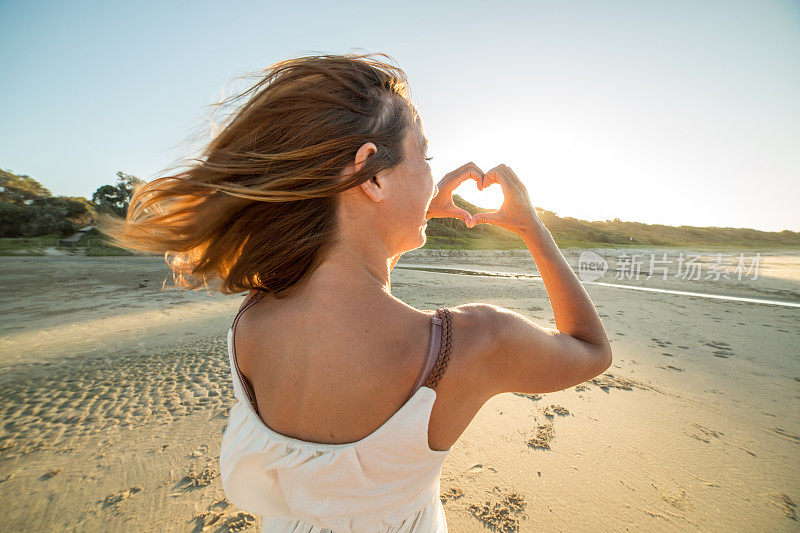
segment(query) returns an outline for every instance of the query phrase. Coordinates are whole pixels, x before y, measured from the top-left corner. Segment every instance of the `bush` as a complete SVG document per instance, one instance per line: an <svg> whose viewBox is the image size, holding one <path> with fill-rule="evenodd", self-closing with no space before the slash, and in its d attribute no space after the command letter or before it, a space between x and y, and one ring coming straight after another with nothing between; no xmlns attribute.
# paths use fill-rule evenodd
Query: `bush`
<svg viewBox="0 0 800 533"><path fill-rule="evenodd" d="M32 237L56 233L61 236L67 236L76 230L73 223L66 217L78 215L85 211L85 206L79 202L63 198L37 198L30 204L17 204L5 202L0 203L0 237Z"/></svg>

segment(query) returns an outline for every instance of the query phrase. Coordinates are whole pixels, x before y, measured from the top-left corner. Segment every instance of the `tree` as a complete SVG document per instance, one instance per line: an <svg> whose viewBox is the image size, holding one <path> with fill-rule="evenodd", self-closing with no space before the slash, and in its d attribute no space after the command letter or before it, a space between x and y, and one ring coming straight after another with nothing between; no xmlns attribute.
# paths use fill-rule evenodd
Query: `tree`
<svg viewBox="0 0 800 533"><path fill-rule="evenodd" d="M96 205L99 212L110 214L125 218L133 192L134 188L143 181L135 176L127 174L120 171L117 173L118 179L116 185L105 185L98 188L93 195L92 202Z"/></svg>
<svg viewBox="0 0 800 533"><path fill-rule="evenodd" d="M60 197L42 197L33 199L30 205L7 202L0 202L0 237L31 237L56 233L66 235L73 231L73 225L68 217L82 214L86 209L86 205L76 200Z"/></svg>
<svg viewBox="0 0 800 533"><path fill-rule="evenodd" d="M16 175L7 171L0 170L0 202L5 202L20 205L28 205L32 203L34 199L44 197L52 197L51 192L34 179L26 175Z"/></svg>
<svg viewBox="0 0 800 533"><path fill-rule="evenodd" d="M31 205L36 206L40 206L44 209L60 213L63 218L74 218L87 213L87 206L84 199L73 198L61 196L56 197L42 197L34 199Z"/></svg>

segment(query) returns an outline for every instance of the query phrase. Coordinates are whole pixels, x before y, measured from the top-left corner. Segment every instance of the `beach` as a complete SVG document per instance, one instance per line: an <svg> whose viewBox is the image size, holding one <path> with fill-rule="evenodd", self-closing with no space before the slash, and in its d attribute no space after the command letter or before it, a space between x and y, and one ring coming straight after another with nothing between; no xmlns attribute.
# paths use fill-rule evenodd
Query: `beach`
<svg viewBox="0 0 800 533"><path fill-rule="evenodd" d="M488 400L444 461L440 491L450 531L625 531L630 530L797 531L800 493L800 252L761 252L756 272L735 271L739 250L722 262L715 251L596 249L610 270L585 285L612 341L614 363L602 376L566 390L542 395L505 393ZM244 296L161 288L172 285L172 274L161 256L93 257L70 256L0 257L0 393L3 425L0 429L0 530L207 531L260 530L261 520L226 501L218 470L219 444L233 398L225 335ZM480 301L509 308L546 327L554 324L546 290L527 251L463 252L417 250L404 255L392 272L392 294L420 310ZM681 276L677 268L695 254L701 275ZM641 270L624 268L631 253L642 254ZM670 259L655 275L650 253ZM564 255L579 271L581 250L569 250ZM747 252L744 267L753 267L755 254Z"/></svg>

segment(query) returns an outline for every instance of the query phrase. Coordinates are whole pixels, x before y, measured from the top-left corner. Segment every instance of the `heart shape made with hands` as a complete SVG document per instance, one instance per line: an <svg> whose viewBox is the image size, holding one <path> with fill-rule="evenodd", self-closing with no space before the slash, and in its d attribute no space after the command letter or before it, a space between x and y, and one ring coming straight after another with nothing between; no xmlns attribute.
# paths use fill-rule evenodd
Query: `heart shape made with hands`
<svg viewBox="0 0 800 533"><path fill-rule="evenodd" d="M476 184L476 188L479 192L477 197L477 201L472 200L473 205L480 204L479 211L472 216L465 209L459 209L466 214L465 218L458 217L467 225L468 229L478 225L480 217L478 215L483 214L496 213L502 205L504 198L501 185L496 183L488 184L483 187L480 182ZM488 207L486 204L492 205L496 203L496 207ZM467 190L463 192L471 192ZM486 223L491 217L485 221ZM475 198L474 193L472 198Z"/></svg>
<svg viewBox="0 0 800 533"><path fill-rule="evenodd" d="M465 210L456 206L452 198L453 194L462 184L470 179L475 181L478 191L484 191L496 185L500 190L501 205L504 197L499 183L484 184L484 173L473 163L468 163L445 175L437 186L438 192L430 204L426 218L456 218L463 221L469 228L473 228L476 222L473 216Z"/></svg>

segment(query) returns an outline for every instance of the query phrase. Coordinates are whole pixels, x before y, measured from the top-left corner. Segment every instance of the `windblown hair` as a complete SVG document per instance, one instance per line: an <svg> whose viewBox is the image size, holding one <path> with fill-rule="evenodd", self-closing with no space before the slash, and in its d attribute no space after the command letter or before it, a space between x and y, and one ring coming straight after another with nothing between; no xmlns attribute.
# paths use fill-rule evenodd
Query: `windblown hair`
<svg viewBox="0 0 800 533"><path fill-rule="evenodd" d="M406 74L399 68L371 56L377 55L392 60L391 56L382 54L312 55L280 61L260 72L258 81L248 89L216 105L248 99L234 111L199 157L184 171L140 184L134 189L125 219L101 215L98 227L120 248L163 253L177 286L189 289L207 287L210 280L223 295L262 288L279 298L287 296L320 264L337 237L338 194L404 161L403 139L420 117L411 102ZM347 165L353 163L357 150L366 142L373 142L377 148L359 172L344 174Z"/></svg>

